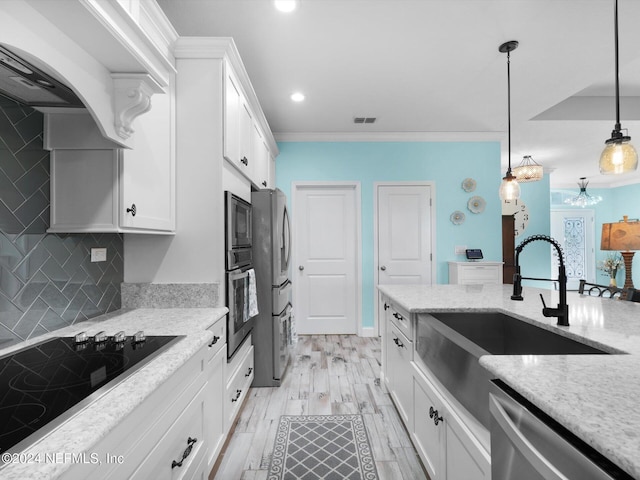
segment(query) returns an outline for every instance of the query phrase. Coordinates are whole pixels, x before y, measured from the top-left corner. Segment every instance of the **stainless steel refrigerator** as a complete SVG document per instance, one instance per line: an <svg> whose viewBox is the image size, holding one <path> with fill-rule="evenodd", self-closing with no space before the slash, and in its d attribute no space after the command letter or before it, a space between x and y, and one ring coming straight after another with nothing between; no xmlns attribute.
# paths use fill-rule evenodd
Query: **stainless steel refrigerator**
<svg viewBox="0 0 640 480"><path fill-rule="evenodd" d="M254 320L253 339L255 360L254 365L253 387L279 386L289 362L291 343L292 286L289 276L289 266L291 255L291 239L290 220L287 209L285 193L277 189L266 189L253 192L251 200L252 208L253 240L252 245L259 315Z"/></svg>

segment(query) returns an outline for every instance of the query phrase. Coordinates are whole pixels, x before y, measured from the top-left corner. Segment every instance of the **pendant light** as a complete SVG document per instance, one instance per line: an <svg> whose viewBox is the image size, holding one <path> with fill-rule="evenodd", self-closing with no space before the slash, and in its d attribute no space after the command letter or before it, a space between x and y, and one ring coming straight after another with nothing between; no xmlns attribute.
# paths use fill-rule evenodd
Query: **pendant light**
<svg viewBox="0 0 640 480"><path fill-rule="evenodd" d="M599 163L600 174L619 174L631 172L637 169L638 163L638 156L634 147L629 143L631 138L621 132L620 115L619 82L618 41L618 0L615 0L614 4L615 58L615 85L616 107L616 123L610 139L605 141L606 146L601 155Z"/></svg>
<svg viewBox="0 0 640 480"><path fill-rule="evenodd" d="M515 177L512 173L511 166L511 119L510 96L510 52L514 50L518 47L518 42L513 40L504 43L498 47L501 53L507 53L507 74L508 96L508 168L500 186L499 193L501 200L514 200L520 198L520 187Z"/></svg>
<svg viewBox="0 0 640 480"><path fill-rule="evenodd" d="M578 206L583 208L587 206L591 206L596 204L603 200L601 196L593 196L587 193L586 189L588 184L586 177L581 177L578 183L580 190L577 196L567 199L564 203L574 206Z"/></svg>
<svg viewBox="0 0 640 480"><path fill-rule="evenodd" d="M513 173L519 183L532 182L541 180L543 177L543 167L536 162L530 155L525 155L519 166L518 166L513 169Z"/></svg>

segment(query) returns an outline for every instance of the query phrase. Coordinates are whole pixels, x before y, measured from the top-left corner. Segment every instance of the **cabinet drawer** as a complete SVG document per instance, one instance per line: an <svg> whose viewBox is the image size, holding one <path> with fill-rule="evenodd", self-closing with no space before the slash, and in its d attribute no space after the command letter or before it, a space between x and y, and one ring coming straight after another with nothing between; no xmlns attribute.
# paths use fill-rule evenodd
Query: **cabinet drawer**
<svg viewBox="0 0 640 480"><path fill-rule="evenodd" d="M488 282L489 281L497 281L499 277L500 270L496 267L484 266L475 266L471 267L466 267L460 270L460 279L470 281L475 280Z"/></svg>
<svg viewBox="0 0 640 480"><path fill-rule="evenodd" d="M225 315L215 323L208 328L208 330L212 331L214 336L212 340L209 345L208 360L211 360L220 350L226 343L226 315Z"/></svg>
<svg viewBox="0 0 640 480"><path fill-rule="evenodd" d="M204 388L202 388L168 430L155 447L132 476L132 479L146 480L151 478L172 480L183 479L190 479L196 475L195 469L202 465L201 460L206 450L204 431Z"/></svg>
<svg viewBox="0 0 640 480"><path fill-rule="evenodd" d="M405 310L399 307L393 303L390 303L390 307L388 313L393 323L406 337L409 341L413 340L411 320L410 314Z"/></svg>
<svg viewBox="0 0 640 480"><path fill-rule="evenodd" d="M248 392L254 377L253 371L254 369L254 352L253 347L252 345L245 351L244 351L239 364L232 377L228 380L224 402L226 427L229 428Z"/></svg>

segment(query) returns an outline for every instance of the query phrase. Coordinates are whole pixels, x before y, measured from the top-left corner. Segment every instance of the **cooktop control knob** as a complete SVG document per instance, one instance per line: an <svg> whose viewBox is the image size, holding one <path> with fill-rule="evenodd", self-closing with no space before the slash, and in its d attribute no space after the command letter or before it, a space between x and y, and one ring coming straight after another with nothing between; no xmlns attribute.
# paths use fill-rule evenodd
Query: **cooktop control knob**
<svg viewBox="0 0 640 480"><path fill-rule="evenodd" d="M113 341L116 343L121 343L125 342L126 338L125 332L124 331L120 331L113 335Z"/></svg>
<svg viewBox="0 0 640 480"><path fill-rule="evenodd" d="M104 331L99 331L101 332L96 333L93 338L95 344L96 343L102 343L106 342L108 338Z"/></svg>
<svg viewBox="0 0 640 480"><path fill-rule="evenodd" d="M88 334L87 336L86 332L83 331L81 332L80 332L74 336L74 342L75 344L79 344L86 343L88 340Z"/></svg>
<svg viewBox="0 0 640 480"><path fill-rule="evenodd" d="M137 331L133 336L133 342L136 343L144 342L146 338L144 333L141 329L140 331Z"/></svg>

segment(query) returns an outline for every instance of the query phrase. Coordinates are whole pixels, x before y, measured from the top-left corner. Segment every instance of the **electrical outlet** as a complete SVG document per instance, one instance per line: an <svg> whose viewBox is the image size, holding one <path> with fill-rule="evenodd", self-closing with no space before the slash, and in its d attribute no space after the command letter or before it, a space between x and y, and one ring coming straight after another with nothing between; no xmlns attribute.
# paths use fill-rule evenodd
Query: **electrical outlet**
<svg viewBox="0 0 640 480"><path fill-rule="evenodd" d="M107 260L107 249L105 248L91 248L91 262L102 262Z"/></svg>
<svg viewBox="0 0 640 480"><path fill-rule="evenodd" d="M466 253L467 246L455 246L455 254L458 255L462 255Z"/></svg>

